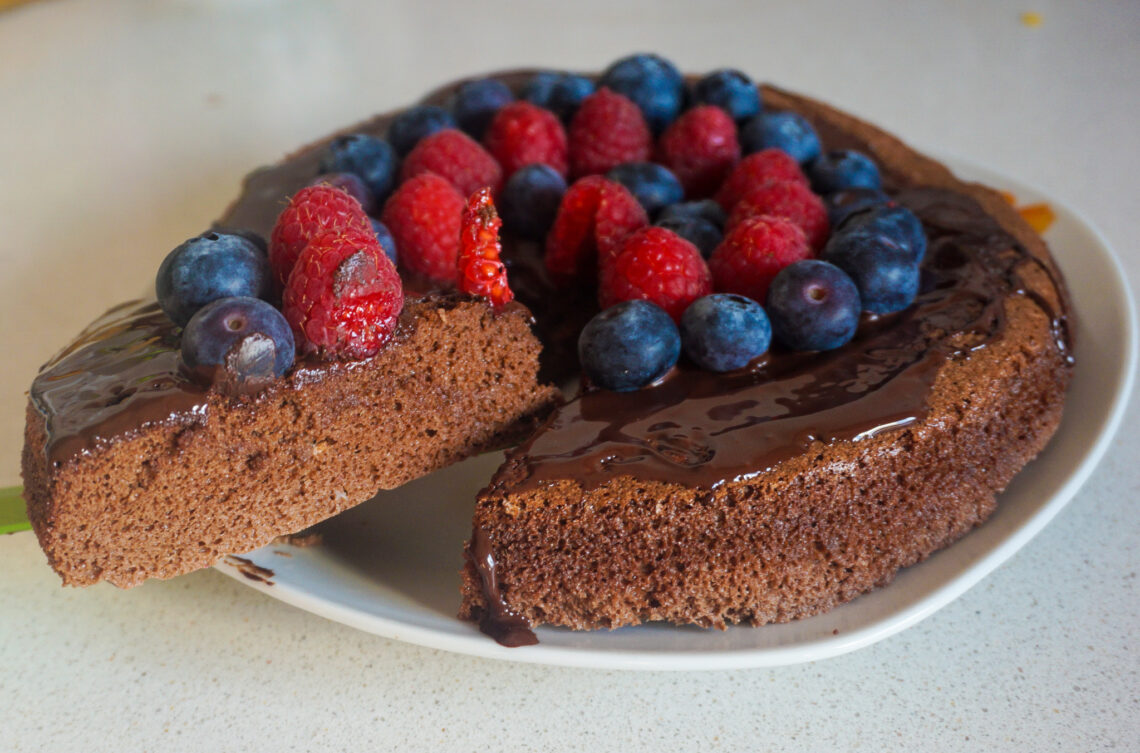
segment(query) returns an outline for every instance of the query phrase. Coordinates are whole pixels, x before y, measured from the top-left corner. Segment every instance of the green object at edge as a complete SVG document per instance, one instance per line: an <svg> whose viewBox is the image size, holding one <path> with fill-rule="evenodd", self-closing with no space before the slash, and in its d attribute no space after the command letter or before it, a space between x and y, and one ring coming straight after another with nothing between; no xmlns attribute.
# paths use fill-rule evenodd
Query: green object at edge
<svg viewBox="0 0 1140 753"><path fill-rule="evenodd" d="M26 516L26 507L22 495L22 487L16 486L0 489L0 534L7 534L30 529L31 525Z"/></svg>

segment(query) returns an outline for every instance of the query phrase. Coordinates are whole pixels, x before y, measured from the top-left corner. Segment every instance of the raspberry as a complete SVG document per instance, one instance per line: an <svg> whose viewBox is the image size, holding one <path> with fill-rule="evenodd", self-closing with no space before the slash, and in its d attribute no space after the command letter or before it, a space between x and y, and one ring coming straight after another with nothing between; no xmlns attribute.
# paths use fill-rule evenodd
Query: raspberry
<svg viewBox="0 0 1140 753"><path fill-rule="evenodd" d="M571 175L575 177L603 173L622 163L649 161L652 149L652 136L640 109L631 100L606 88L602 88L585 99L572 119L569 129Z"/></svg>
<svg viewBox="0 0 1140 753"><path fill-rule="evenodd" d="M402 182L425 172L432 172L446 179L463 195L468 195L485 186L489 186L496 194L502 185L502 170L498 163L483 147L463 132L453 129L446 129L430 135L419 142L404 160L400 176Z"/></svg>
<svg viewBox="0 0 1140 753"><path fill-rule="evenodd" d="M348 194L345 190L328 185L319 185L299 189L279 216L272 231L268 254L269 262L279 281L285 283L297 259L310 239L326 230L357 227L366 229L370 227L368 218L359 201Z"/></svg>
<svg viewBox="0 0 1140 753"><path fill-rule="evenodd" d="M637 231L627 238L616 257L602 268L599 289L599 303L604 309L623 301L640 299L649 301L661 307L677 322L692 301L712 292L711 273L695 246L668 230L657 227L648 227Z"/></svg>
<svg viewBox="0 0 1140 753"><path fill-rule="evenodd" d="M342 229L326 231L314 237L303 251L290 275L283 297L283 314L294 331L298 348L303 352L326 358L361 359L373 356L389 338L396 325L403 303L403 289L398 273L369 230Z"/></svg>
<svg viewBox="0 0 1140 753"><path fill-rule="evenodd" d="M552 276L563 283L578 279L594 279L597 268L597 258L602 247L608 256L627 234L648 224L648 218L640 204L623 186L600 176L595 175L582 178L571 185L563 196L553 225L546 239L545 263Z"/></svg>
<svg viewBox="0 0 1140 753"><path fill-rule="evenodd" d="M389 199L383 210L382 221L390 231L396 243L402 265L410 271L441 282L455 282L461 217L465 202L463 196L444 178L432 173L422 173L404 182Z"/></svg>
<svg viewBox="0 0 1140 753"><path fill-rule="evenodd" d="M743 220L753 216L770 215L789 219L803 230L813 250L818 252L826 243L830 229L827 211L821 199L802 183L794 181L779 181L769 183L751 190L740 199L730 213L726 226L729 231Z"/></svg>
<svg viewBox="0 0 1140 753"><path fill-rule="evenodd" d="M499 306L514 300L514 295L509 286L506 267L501 260L501 246L499 238L499 230L502 224L491 198L490 188L482 188L470 197L464 210L462 219L458 263L458 285L461 292L487 298L492 306Z"/></svg>
<svg viewBox="0 0 1140 753"><path fill-rule="evenodd" d="M567 136L562 124L553 113L524 101L518 101L507 105L497 112L484 137L484 144L487 149L502 166L503 178L508 178L518 169L529 164L539 163L548 165L565 177L567 173Z"/></svg>
<svg viewBox="0 0 1140 753"><path fill-rule="evenodd" d="M740 294L764 304L771 281L781 269L794 262L809 258L811 254L806 236L802 230L790 220L769 216L746 218L728 232L709 260L715 288L719 292Z"/></svg>
<svg viewBox="0 0 1140 753"><path fill-rule="evenodd" d="M712 195L726 178L740 159L741 152L734 121L723 109L710 105L702 105L687 111L664 132L658 145L661 161L675 173L682 183L689 198L700 198Z"/></svg>
<svg viewBox="0 0 1140 753"><path fill-rule="evenodd" d="M801 182L807 185L807 179L796 161L786 153L777 149L766 149L746 157L737 164L714 197L726 211L730 211L741 198L751 189L772 181L787 180Z"/></svg>

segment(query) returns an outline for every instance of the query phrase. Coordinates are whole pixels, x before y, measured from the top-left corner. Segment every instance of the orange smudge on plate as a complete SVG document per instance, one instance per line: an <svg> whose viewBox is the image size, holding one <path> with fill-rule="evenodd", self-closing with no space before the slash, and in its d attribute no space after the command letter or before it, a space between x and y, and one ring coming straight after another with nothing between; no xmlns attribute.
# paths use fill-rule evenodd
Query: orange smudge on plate
<svg viewBox="0 0 1140 753"><path fill-rule="evenodd" d="M1019 207L1017 211L1036 232L1041 233L1045 232L1052 224L1055 220L1056 216L1051 207L1045 203L1037 203Z"/></svg>
<svg viewBox="0 0 1140 753"><path fill-rule="evenodd" d="M1036 12L1023 12L1020 16L1021 23L1025 26L1031 28L1036 28L1042 25L1043 21L1043 18L1041 14Z"/></svg>

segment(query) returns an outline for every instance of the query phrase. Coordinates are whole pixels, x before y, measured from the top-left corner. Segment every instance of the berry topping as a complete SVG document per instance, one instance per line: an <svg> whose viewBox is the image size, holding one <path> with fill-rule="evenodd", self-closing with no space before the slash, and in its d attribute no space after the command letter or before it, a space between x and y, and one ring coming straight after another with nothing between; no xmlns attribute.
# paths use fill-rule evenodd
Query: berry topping
<svg viewBox="0 0 1140 753"><path fill-rule="evenodd" d="M659 220L696 217L708 221L719 229L723 229L727 219L725 210L713 199L704 199L670 205L663 210L659 216Z"/></svg>
<svg viewBox="0 0 1140 753"><path fill-rule="evenodd" d="M376 219L370 217L369 221L377 240L386 256L391 260L393 264L398 266L398 250L394 239L390 231L383 223Z"/></svg>
<svg viewBox="0 0 1140 753"><path fill-rule="evenodd" d="M408 154L420 140L433 133L449 128L457 128L458 125L451 113L442 107L431 105L419 105L408 109L394 117L387 132L388 140L400 156Z"/></svg>
<svg viewBox="0 0 1140 753"><path fill-rule="evenodd" d="M821 199L802 183L797 181L780 181L769 183L751 190L738 201L730 213L726 227L730 229L743 220L750 217L768 215L789 219L804 231L813 250L819 251L827 241L830 228L827 212Z"/></svg>
<svg viewBox="0 0 1140 753"><path fill-rule="evenodd" d="M776 274L791 263L806 259L812 254L803 230L787 219L767 216L745 219L731 229L709 259L709 265L716 291L743 295L763 304L767 298L768 288Z"/></svg>
<svg viewBox="0 0 1140 753"><path fill-rule="evenodd" d="M239 296L265 299L273 295L275 288L272 271L265 255L249 240L236 234L209 232L201 236L187 240L169 253L161 264L156 277L156 293L159 305L169 318L180 326L185 326L195 312L210 302L222 298Z"/></svg>
<svg viewBox="0 0 1140 753"><path fill-rule="evenodd" d="M838 267L820 260L806 260L792 264L780 272L773 281L768 296L767 310L775 338L793 350L820 351L835 349L849 342L855 334L859 322L860 308L859 294L853 281Z"/></svg>
<svg viewBox="0 0 1140 753"><path fill-rule="evenodd" d="M484 143L488 150L501 164L504 176L508 178L517 170L528 164L546 164L565 177L568 167L568 150L566 133L562 125L554 114L523 100L505 106L495 115L484 137Z"/></svg>
<svg viewBox="0 0 1140 753"><path fill-rule="evenodd" d="M307 185L312 186L326 185L343 190L358 201L365 212L370 214L375 208L375 199L372 192L357 174L346 172L320 174Z"/></svg>
<svg viewBox="0 0 1140 753"><path fill-rule="evenodd" d="M495 193L499 190L502 180L502 170L496 160L478 143L466 134L454 129L445 129L432 134L421 140L406 157L401 168L401 182L425 172L432 172L446 179L463 195L467 195L485 186L490 186Z"/></svg>
<svg viewBox="0 0 1140 753"><path fill-rule="evenodd" d="M648 219L641 205L623 186L596 175L580 179L570 186L563 196L553 225L546 239L545 264L552 276L563 283L579 280L593 280L596 276L599 252L613 253L624 238L634 230L648 225Z"/></svg>
<svg viewBox="0 0 1140 753"><path fill-rule="evenodd" d="M687 356L700 367L710 371L723 372L746 367L748 363L768 350L771 339L771 326L767 315L762 307L752 299L732 294L713 294L698 299L686 309L679 323L683 349Z"/></svg>
<svg viewBox="0 0 1140 753"><path fill-rule="evenodd" d="M852 150L836 150L822 154L806 166L813 190L820 194L828 194L853 188L881 189L881 176L878 168L871 158L860 152Z"/></svg>
<svg viewBox="0 0 1140 753"><path fill-rule="evenodd" d="M631 100L604 87L586 98L571 121L569 128L570 168L572 177L603 173L623 163L649 161L652 150L652 135L640 110Z"/></svg>
<svg viewBox="0 0 1140 753"><path fill-rule="evenodd" d="M703 197L712 195L733 170L741 155L735 124L730 116L721 108L710 105L702 105L685 112L662 136L658 145L661 161L675 172L689 197Z"/></svg>
<svg viewBox="0 0 1140 753"><path fill-rule="evenodd" d="M927 240L924 228L916 215L905 207L892 205L875 207L852 215L843 225L842 232L844 236L880 236L894 243L907 251L910 259L916 263L921 263L926 253Z"/></svg>
<svg viewBox="0 0 1140 753"><path fill-rule="evenodd" d="M461 292L486 298L492 306L499 306L514 300L514 295L509 286L506 267L502 262L499 230L502 224L494 205L489 188L483 188L473 194L469 199L463 213L462 219L458 260L458 286Z"/></svg>
<svg viewBox="0 0 1140 753"><path fill-rule="evenodd" d="M230 297L216 300L199 310L187 323L181 337L181 353L184 363L191 368L206 367L221 367L239 383L282 376L294 362L295 344L290 326L280 311L265 301L248 297Z"/></svg>
<svg viewBox="0 0 1140 753"><path fill-rule="evenodd" d="M216 232L235 235L248 240L264 254L268 255L268 242L262 235L252 230L239 228L220 228Z"/></svg>
<svg viewBox="0 0 1140 753"><path fill-rule="evenodd" d="M867 209L887 204L891 201L884 192L878 189L862 188L854 188L827 195L824 200L832 228L837 229L849 216Z"/></svg>
<svg viewBox="0 0 1140 753"><path fill-rule="evenodd" d="M640 110L653 132L658 134L664 131L676 118L682 109L684 96L684 80L677 68L670 62L655 54L637 54L617 60L602 73L598 86L608 88L632 101Z"/></svg>
<svg viewBox="0 0 1140 753"><path fill-rule="evenodd" d="M717 192L715 198L726 211L730 211L746 193L769 182L786 180L803 182L806 186L808 182L797 162L786 153L776 149L767 149L746 157L739 162Z"/></svg>
<svg viewBox="0 0 1140 753"><path fill-rule="evenodd" d="M403 303L402 284L396 269L382 251L371 232L351 229L328 231L313 238L306 247L289 278L283 297L283 313L293 330L298 346L302 351L325 358L360 359L374 355L389 338L396 325Z"/></svg>
<svg viewBox="0 0 1140 753"><path fill-rule="evenodd" d="M451 111L460 128L476 139L481 139L494 116L501 108L515 100L510 88L496 79L483 78L466 82L458 87L451 101Z"/></svg>
<svg viewBox="0 0 1140 753"><path fill-rule="evenodd" d="M603 309L623 301L639 299L648 300L659 306L675 320L679 320L683 312L694 300L712 292L712 281L708 268L695 246L672 232L661 227L650 227L636 231L626 238L615 257L607 263L602 263L599 290L599 302Z"/></svg>
<svg viewBox="0 0 1140 753"><path fill-rule="evenodd" d="M499 197L501 212L507 231L527 240L538 241L542 240L553 223L561 200L568 187L564 177L548 165L532 164L518 169L506 183Z"/></svg>
<svg viewBox="0 0 1140 753"><path fill-rule="evenodd" d="M696 103L717 106L729 114L735 121L739 122L752 118L761 112L762 106L759 90L751 79L740 71L731 69L722 69L706 75L697 82L693 90L693 99Z"/></svg>
<svg viewBox="0 0 1140 753"><path fill-rule="evenodd" d="M433 173L423 173L408 180L399 187L386 204L381 219L391 232L399 251L401 264L408 270L435 280L448 283L455 281L461 217L465 202L464 197L445 179Z"/></svg>
<svg viewBox="0 0 1140 753"><path fill-rule="evenodd" d="M562 72L544 71L536 74L522 87L520 97L536 105L552 111L564 122L569 122L584 99L595 91L595 84L586 77Z"/></svg>
<svg viewBox="0 0 1140 753"><path fill-rule="evenodd" d="M583 329L578 339L578 354L583 370L592 383L604 389L623 392L636 390L661 378L677 363L681 348L681 340L675 323L661 308L645 300L630 300L607 309L594 316Z"/></svg>
<svg viewBox="0 0 1140 753"><path fill-rule="evenodd" d="M775 112L762 114L742 125L740 129L740 141L745 155L768 149L777 149L786 153L799 163L804 164L818 157L821 151L821 142L813 126L803 116L793 112Z"/></svg>
<svg viewBox="0 0 1140 753"><path fill-rule="evenodd" d="M604 264L615 256L628 236L636 230L646 227L649 223L648 215L638 200L625 187L608 180L602 188L597 212L595 218L595 235L599 264Z"/></svg>
<svg viewBox="0 0 1140 753"><path fill-rule="evenodd" d="M606 173L606 177L625 186L637 199L651 217L656 215L667 206L682 201L684 189L676 176L666 167L651 162L632 162L616 166Z"/></svg>
<svg viewBox="0 0 1140 753"><path fill-rule="evenodd" d="M657 227L661 227L671 231L696 246L703 258L709 258L714 250L723 241L723 233L720 228L711 222L696 214L686 215L676 214L661 217L654 223Z"/></svg>
<svg viewBox="0 0 1140 753"><path fill-rule="evenodd" d="M366 229L370 227L368 218L359 202L344 191L327 185L318 185L304 188L297 192L279 216L273 229L270 241L268 259L279 281L285 283L297 259L311 238L327 230L346 228Z"/></svg>
<svg viewBox="0 0 1140 753"><path fill-rule="evenodd" d="M882 235L844 232L837 234L833 242L828 244L822 256L825 260L844 270L858 288L864 310L878 314L892 313L907 308L914 300L920 287L920 270L911 250Z"/></svg>
<svg viewBox="0 0 1140 753"><path fill-rule="evenodd" d="M321 173L334 173L345 172L354 174L360 177L371 192L373 201L378 204L383 202L394 189L398 170L398 160L391 144L381 139L363 134L354 134L335 138L326 148L321 158L319 169Z"/></svg>

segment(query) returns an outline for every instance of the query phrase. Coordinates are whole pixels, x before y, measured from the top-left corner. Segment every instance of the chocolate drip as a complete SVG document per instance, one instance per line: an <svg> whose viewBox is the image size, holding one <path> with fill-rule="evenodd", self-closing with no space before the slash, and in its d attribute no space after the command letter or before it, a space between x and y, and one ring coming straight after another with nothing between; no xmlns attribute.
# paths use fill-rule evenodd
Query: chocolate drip
<svg viewBox="0 0 1140 753"><path fill-rule="evenodd" d="M476 525L466 556L475 567L480 576L482 588L485 596L486 606L481 615L479 625L481 631L506 647L516 647L538 644L538 639L525 618L515 612L508 606L499 586L492 542L486 530Z"/></svg>

